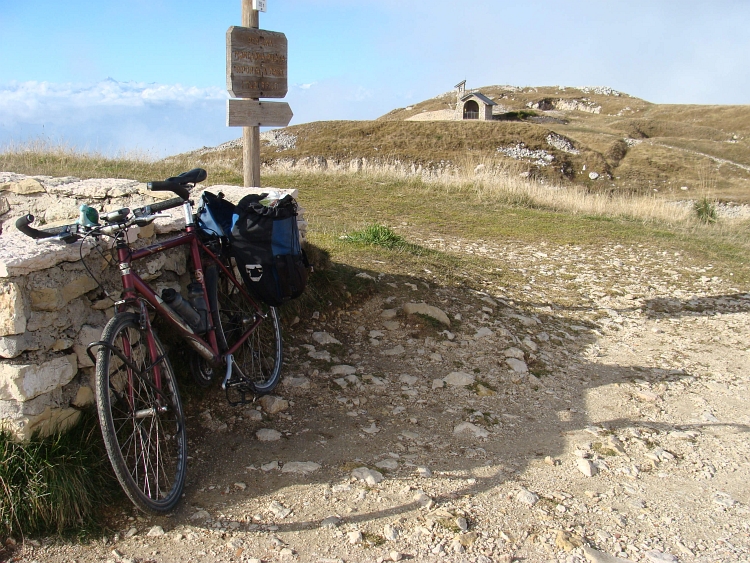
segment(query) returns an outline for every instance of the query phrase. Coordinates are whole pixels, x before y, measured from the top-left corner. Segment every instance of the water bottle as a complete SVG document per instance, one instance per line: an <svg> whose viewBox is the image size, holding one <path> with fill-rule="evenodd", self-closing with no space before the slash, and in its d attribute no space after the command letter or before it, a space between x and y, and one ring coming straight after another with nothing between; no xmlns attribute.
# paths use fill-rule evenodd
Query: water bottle
<svg viewBox="0 0 750 563"><path fill-rule="evenodd" d="M201 316L192 306L188 301L183 299L179 292L171 288L166 288L162 290L162 300L181 317L196 333L200 332L201 324ZM205 332L205 328L202 330Z"/></svg>
<svg viewBox="0 0 750 563"><path fill-rule="evenodd" d="M198 327L193 329L200 334L206 332L208 325L208 309L201 284L197 282L194 282L188 285L188 300L195 311L197 311L200 316L200 323Z"/></svg>

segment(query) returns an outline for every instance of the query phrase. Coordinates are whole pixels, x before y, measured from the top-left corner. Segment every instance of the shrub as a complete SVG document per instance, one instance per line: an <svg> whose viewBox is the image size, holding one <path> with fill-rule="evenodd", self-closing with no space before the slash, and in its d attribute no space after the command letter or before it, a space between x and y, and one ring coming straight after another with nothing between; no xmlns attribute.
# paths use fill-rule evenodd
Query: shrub
<svg viewBox="0 0 750 563"><path fill-rule="evenodd" d="M715 203L709 200L705 195L703 198L694 202L694 211L699 221L704 224L713 224L717 222L718 218Z"/></svg>

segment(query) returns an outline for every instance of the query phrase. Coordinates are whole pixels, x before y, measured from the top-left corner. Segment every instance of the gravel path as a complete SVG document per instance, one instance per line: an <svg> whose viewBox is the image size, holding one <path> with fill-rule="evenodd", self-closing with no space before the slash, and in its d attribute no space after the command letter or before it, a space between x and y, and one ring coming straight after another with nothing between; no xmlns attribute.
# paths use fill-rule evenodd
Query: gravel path
<svg viewBox="0 0 750 563"><path fill-rule="evenodd" d="M189 404L191 455L185 499L170 517L147 517L128 508L112 517L114 533L85 545L29 541L15 552L19 561L84 562L286 561L315 562L431 561L458 562L733 562L750 560L750 410L750 293L713 274L711 266L653 248L612 245L582 248L423 239L420 243L446 251L486 256L519 283L486 287L486 293L430 285L427 272L422 279L378 274L378 264L362 274L377 278L378 293L366 302L346 310L302 321L287 345L286 379L276 398L242 408L229 408L218 391ZM424 302L446 314L450 327L405 313L404 305Z"/></svg>

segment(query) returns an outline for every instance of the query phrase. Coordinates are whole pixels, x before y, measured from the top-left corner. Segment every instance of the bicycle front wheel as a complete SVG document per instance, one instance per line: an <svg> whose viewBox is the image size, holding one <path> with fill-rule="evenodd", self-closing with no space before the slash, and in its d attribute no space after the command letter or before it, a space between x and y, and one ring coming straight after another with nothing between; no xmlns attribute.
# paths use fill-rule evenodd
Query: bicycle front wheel
<svg viewBox="0 0 750 563"><path fill-rule="evenodd" d="M157 336L152 333L155 357L149 352L148 333L140 326L139 315L132 313L119 313L108 322L102 335L103 345L99 347L96 365L96 394L99 419L106 448L115 473L123 489L134 504L142 510L161 513L170 511L179 500L184 486L187 464L187 443L184 413L172 367ZM157 367L160 381L156 377Z"/></svg>
<svg viewBox="0 0 750 563"><path fill-rule="evenodd" d="M282 338L278 312L276 308L261 304L261 313L257 312L253 306L227 278L221 277L218 284L219 318L224 341L229 349L237 342L253 323L260 319L260 323L254 331L234 354L234 364L241 373L240 378L250 385L253 392L258 395L264 395L272 392L280 381L282 364Z"/></svg>

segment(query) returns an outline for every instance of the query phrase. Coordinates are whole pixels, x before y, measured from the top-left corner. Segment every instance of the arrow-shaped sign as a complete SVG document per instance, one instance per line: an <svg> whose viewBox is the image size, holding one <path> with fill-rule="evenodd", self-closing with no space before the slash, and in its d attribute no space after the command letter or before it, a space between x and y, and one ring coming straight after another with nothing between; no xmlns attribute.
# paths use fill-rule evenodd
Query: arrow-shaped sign
<svg viewBox="0 0 750 563"><path fill-rule="evenodd" d="M293 117L293 113L288 103L284 102L265 102L249 99L229 99L227 105L227 126L232 127L287 126Z"/></svg>

